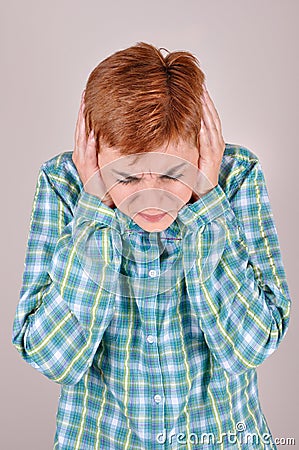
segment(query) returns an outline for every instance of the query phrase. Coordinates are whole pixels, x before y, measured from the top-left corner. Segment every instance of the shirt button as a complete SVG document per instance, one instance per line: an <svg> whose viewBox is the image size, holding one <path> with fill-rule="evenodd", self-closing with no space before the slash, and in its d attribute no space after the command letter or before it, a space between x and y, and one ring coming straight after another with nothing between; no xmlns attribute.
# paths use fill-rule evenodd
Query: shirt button
<svg viewBox="0 0 299 450"><path fill-rule="evenodd" d="M147 342L152 343L154 342L154 336L152 335L148 335L147 338Z"/></svg>
<svg viewBox="0 0 299 450"><path fill-rule="evenodd" d="M155 277L156 275L156 270L150 270L149 273L150 278L151 277Z"/></svg>
<svg viewBox="0 0 299 450"><path fill-rule="evenodd" d="M160 403L162 399L161 395L157 394L154 396L154 400L156 403Z"/></svg>

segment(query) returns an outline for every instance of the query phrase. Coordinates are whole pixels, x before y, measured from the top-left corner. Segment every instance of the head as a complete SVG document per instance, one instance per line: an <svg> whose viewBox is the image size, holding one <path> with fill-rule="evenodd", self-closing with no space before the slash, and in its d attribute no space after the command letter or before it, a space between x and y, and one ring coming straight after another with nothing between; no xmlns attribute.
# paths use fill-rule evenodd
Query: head
<svg viewBox="0 0 299 450"><path fill-rule="evenodd" d="M189 52L177 51L163 55L161 50L142 41L133 46L116 52L101 62L91 73L88 79L85 92L85 110L86 138L94 130L99 166L108 191L117 207L130 216L143 228L149 231L166 229L176 217L178 210L191 199L194 170L198 166L200 128L202 113L201 98L205 76L199 67L198 59ZM140 215L141 211L151 215L165 212L164 216L153 222ZM185 161L182 173L172 170L174 180L166 177L166 173ZM127 183L123 182L124 176L116 177L115 170L137 179Z"/></svg>

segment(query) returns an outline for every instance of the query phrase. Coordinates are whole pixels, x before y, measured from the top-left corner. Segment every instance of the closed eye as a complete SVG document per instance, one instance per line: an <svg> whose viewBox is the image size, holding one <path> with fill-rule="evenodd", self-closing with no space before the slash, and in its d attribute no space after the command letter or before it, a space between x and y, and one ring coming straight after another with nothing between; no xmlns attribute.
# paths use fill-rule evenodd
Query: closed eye
<svg viewBox="0 0 299 450"><path fill-rule="evenodd" d="M132 177L128 177L124 179L119 179L118 182L123 184L127 184L137 182L141 180L141 178ZM167 179L170 180L175 181L183 175L181 174L178 175L174 177L168 176L169 175L164 175L159 178L163 179Z"/></svg>
<svg viewBox="0 0 299 450"><path fill-rule="evenodd" d="M138 179L140 178L129 177L125 179L117 180L119 183L126 184L132 183L140 180Z"/></svg>
<svg viewBox="0 0 299 450"><path fill-rule="evenodd" d="M175 177L172 177L167 175L163 175L161 178L169 179L174 181L181 176L183 175L179 175Z"/></svg>

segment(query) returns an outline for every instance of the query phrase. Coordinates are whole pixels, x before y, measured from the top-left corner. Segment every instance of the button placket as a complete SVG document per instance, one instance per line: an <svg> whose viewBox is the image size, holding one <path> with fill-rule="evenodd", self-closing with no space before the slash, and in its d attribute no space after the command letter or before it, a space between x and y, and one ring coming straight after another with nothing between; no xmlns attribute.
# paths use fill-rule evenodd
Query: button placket
<svg viewBox="0 0 299 450"><path fill-rule="evenodd" d="M150 270L148 274L149 274L150 277L156 277L157 273L157 271L152 269L153 270Z"/></svg>
<svg viewBox="0 0 299 450"><path fill-rule="evenodd" d="M153 335L149 334L147 337L147 342L152 344L153 343L155 342L155 339Z"/></svg>
<svg viewBox="0 0 299 450"><path fill-rule="evenodd" d="M148 406L151 410L150 414L152 417L151 423L153 424L151 428L152 441L156 446L156 438L157 430L163 430L165 426L165 420L164 393L162 373L162 369L160 363L160 357L157 342L157 326L156 307L160 284L160 249L157 240L157 233L150 233L141 239L135 238L134 255L137 249L139 258L135 258L136 272L142 276L137 276L137 283L134 279L134 291L137 295L136 300L141 317L141 322L147 325L143 328L144 334L145 356L149 381L147 390L148 396ZM143 252L143 245L147 249ZM159 444L159 450L163 448Z"/></svg>
<svg viewBox="0 0 299 450"><path fill-rule="evenodd" d="M151 241L151 263L149 260L149 266L148 275L151 279L147 281L152 285L152 294L144 300L144 308L146 315L146 333L147 355L148 368L150 383L149 387L151 396L152 408L152 423L154 424L152 430L152 438L156 445L156 438L157 430L163 430L165 426L164 409L164 393L162 373L162 369L160 363L160 357L158 348L157 333L157 318L156 313L157 303L157 299L159 295L160 279L160 250L156 233L149 237Z"/></svg>
<svg viewBox="0 0 299 450"><path fill-rule="evenodd" d="M156 403L160 403L162 400L162 399L161 395L157 394L155 395L154 396L154 400Z"/></svg>

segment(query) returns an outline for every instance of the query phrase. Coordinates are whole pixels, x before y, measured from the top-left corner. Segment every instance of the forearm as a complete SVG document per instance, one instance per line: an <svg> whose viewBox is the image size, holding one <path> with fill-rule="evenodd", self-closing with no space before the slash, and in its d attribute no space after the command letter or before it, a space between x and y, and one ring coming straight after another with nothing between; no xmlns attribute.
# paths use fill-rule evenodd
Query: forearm
<svg viewBox="0 0 299 450"><path fill-rule="evenodd" d="M198 230L196 238L196 261L192 274L187 280L190 297L197 314L208 345L218 362L230 372L241 372L261 364L278 346L288 329L291 301L282 260L277 233L261 168L257 163L251 170L239 190L230 202L219 185L212 191L190 206L189 211L183 213L190 223L190 229Z"/></svg>
<svg viewBox="0 0 299 450"><path fill-rule="evenodd" d="M110 294L110 283L117 283L119 256L113 253L115 243L112 238L113 232L110 226L112 217L110 208L104 206L94 197L84 193L80 199L73 218L65 227L56 241L51 228L45 225L47 221L39 222L40 214L34 213L28 244L23 281L13 329L13 343L26 361L49 378L59 383L73 384L78 381L92 362L93 356L113 315L114 296ZM89 276L80 254L84 257L82 250L82 236L87 237L87 242L96 243L97 254L96 265L97 278ZM60 201L53 197L52 208L56 205ZM38 228L41 222L43 229Z"/></svg>
<svg viewBox="0 0 299 450"><path fill-rule="evenodd" d="M194 299L194 306L198 314L200 325L205 335L207 343L218 361L226 369L231 372L241 372L259 365L272 353L276 350L285 334L288 327L290 310L290 300L285 277L280 267L279 275L274 273L265 277L265 273L252 263L246 244L240 235L240 231L230 214L229 221L222 222L226 225L226 244L222 255L215 269L208 278L202 278L200 270L205 260L199 256L196 267L200 281L198 297ZM214 250L211 248L211 259ZM206 239L203 233L202 240Z"/></svg>

